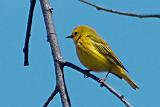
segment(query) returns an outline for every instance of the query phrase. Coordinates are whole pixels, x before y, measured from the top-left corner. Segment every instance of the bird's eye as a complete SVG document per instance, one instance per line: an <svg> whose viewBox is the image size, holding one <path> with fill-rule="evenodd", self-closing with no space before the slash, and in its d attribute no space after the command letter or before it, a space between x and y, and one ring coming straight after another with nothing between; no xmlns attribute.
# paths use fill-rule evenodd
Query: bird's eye
<svg viewBox="0 0 160 107"><path fill-rule="evenodd" d="M76 36L78 32L75 32L74 35Z"/></svg>

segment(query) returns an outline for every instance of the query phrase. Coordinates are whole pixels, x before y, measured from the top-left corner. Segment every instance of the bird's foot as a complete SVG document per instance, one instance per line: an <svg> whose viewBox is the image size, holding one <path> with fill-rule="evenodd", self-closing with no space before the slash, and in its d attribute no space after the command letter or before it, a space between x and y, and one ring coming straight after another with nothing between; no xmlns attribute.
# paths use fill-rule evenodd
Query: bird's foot
<svg viewBox="0 0 160 107"><path fill-rule="evenodd" d="M106 81L106 78L101 78L97 81L101 83L102 83Z"/></svg>
<svg viewBox="0 0 160 107"><path fill-rule="evenodd" d="M105 86L103 84L106 80L106 78L101 78L97 81L100 82L100 87L101 87Z"/></svg>

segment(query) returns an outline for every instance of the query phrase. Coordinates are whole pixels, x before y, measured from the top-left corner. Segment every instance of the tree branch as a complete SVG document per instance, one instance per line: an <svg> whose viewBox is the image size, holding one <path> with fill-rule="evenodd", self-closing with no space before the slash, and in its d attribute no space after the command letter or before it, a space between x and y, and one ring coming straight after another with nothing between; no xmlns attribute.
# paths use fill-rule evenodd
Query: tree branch
<svg viewBox="0 0 160 107"><path fill-rule="evenodd" d="M133 17L142 18L160 18L160 14L149 14L145 15L133 13L123 12L118 11L110 9L107 9L100 6L95 5L87 1L83 0L79 0L79 1L91 6L96 8L97 10L101 10L107 12L121 15Z"/></svg>
<svg viewBox="0 0 160 107"><path fill-rule="evenodd" d="M69 62L64 62L64 64L62 65L66 66L71 67L69 68L75 69L75 70L80 72L81 73L82 73L88 77L89 77L101 84L101 86L104 86L106 88L113 94L121 101L125 104L126 107L133 107L131 105L127 100L126 98L125 100L125 97L119 93L113 88L108 84L107 83L103 81L98 81L101 79L92 74L88 72L85 71L87 70L84 70L77 66Z"/></svg>
<svg viewBox="0 0 160 107"><path fill-rule="evenodd" d="M30 0L30 7L28 19L27 28L26 33L25 44L23 49L24 55L24 66L28 66L29 64L28 58L29 44L30 37L31 35L30 36L31 31L32 21L33 17L34 9L36 2L36 0Z"/></svg>
<svg viewBox="0 0 160 107"><path fill-rule="evenodd" d="M52 101L54 97L59 91L57 85L51 95L46 102L45 102L43 107L47 107L51 101Z"/></svg>
<svg viewBox="0 0 160 107"><path fill-rule="evenodd" d="M62 58L58 44L57 37L56 39L56 34L52 20L52 11L53 9L49 4L48 0L40 0L42 10L46 27L47 33L47 39L50 44L51 49L54 62L55 66L56 82L56 87L54 91L53 91L51 95L46 102L45 101L44 107L47 107L50 102L59 91L60 94L63 107L71 107L71 105L67 90L65 83L63 71L63 67L66 66L70 67L86 75L99 83L106 88L118 98L128 107L131 107L131 105L124 97L124 96L119 93L108 84L98 80L101 79L97 77L92 74L69 62L65 62ZM25 41L25 45L23 49L24 55L24 66L28 66L29 65L28 56L28 51L30 35L32 22L33 14L36 1L37 0L31 0L30 3L31 1L30 7L28 21L26 35ZM113 10L103 9L103 8L90 3L83 0L80 0L80 1L97 8L98 10L102 10L113 13L130 16L142 18L149 17L154 17L156 16L155 15L145 16L133 14L131 13L126 13L114 11ZM160 18L159 14L155 17L159 18Z"/></svg>
<svg viewBox="0 0 160 107"><path fill-rule="evenodd" d="M63 73L63 69L62 64L58 61L62 59L62 58L58 44L58 42L56 36L55 28L52 20L53 20L52 16L52 12L53 8L50 5L48 0L40 0L40 2L44 18L46 28L47 32L47 37L48 41L50 44L52 54L54 62L55 68L56 80L56 84L60 94L61 100L63 107L69 107L71 106L70 101L67 90L65 84L64 76Z"/></svg>

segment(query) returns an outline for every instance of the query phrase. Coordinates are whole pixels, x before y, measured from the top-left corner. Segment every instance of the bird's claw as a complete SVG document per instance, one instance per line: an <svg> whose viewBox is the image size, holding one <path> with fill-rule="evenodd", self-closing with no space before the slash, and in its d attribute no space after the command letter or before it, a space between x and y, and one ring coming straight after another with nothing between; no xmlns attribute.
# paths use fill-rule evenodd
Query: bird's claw
<svg viewBox="0 0 160 107"><path fill-rule="evenodd" d="M103 84L106 80L106 78L101 78L97 81L101 83L100 86L101 87L105 86Z"/></svg>
<svg viewBox="0 0 160 107"><path fill-rule="evenodd" d="M102 83L107 80L106 79L106 78L101 78L97 81L99 82Z"/></svg>

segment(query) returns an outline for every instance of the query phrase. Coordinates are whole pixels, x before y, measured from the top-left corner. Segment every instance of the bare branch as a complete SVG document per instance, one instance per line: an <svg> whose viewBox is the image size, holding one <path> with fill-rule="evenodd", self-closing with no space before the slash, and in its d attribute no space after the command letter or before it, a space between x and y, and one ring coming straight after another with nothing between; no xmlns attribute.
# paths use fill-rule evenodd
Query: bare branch
<svg viewBox="0 0 160 107"><path fill-rule="evenodd" d="M52 101L54 97L59 91L57 85L51 95L46 102L45 102L43 107L47 107L51 101Z"/></svg>
<svg viewBox="0 0 160 107"><path fill-rule="evenodd" d="M160 18L160 14L147 14L145 15L133 13L126 12L122 12L110 9L107 9L100 6L95 5L87 1L83 0L79 0L79 1L89 5L96 8L98 10L102 10L106 12L117 14L127 16L141 18Z"/></svg>
<svg viewBox="0 0 160 107"><path fill-rule="evenodd" d="M106 88L120 100L124 103L126 107L133 107L131 105L127 100L126 98L125 100L125 97L119 93L113 88L108 84L106 82L100 81L99 80L101 79L92 74L88 72L85 71L87 70L84 70L77 66L69 62L64 62L64 66L67 66L76 70L76 71L80 71L78 72L82 73L88 77L89 77L101 84L101 86L104 86Z"/></svg>
<svg viewBox="0 0 160 107"><path fill-rule="evenodd" d="M31 35L30 36L32 23L34 9L36 2L36 0L30 0L30 7L28 19L27 28L26 33L25 44L23 49L24 55L24 66L28 66L29 64L28 58L29 44L30 37Z"/></svg>
<svg viewBox="0 0 160 107"><path fill-rule="evenodd" d="M58 44L58 41L57 41L55 29L52 16L52 12L53 8L50 5L49 1L47 0L40 0L40 2L44 18L46 28L47 32L47 37L48 41L50 44L52 54L54 62L55 68L56 80L56 84L58 88L60 94L61 100L63 107L69 107L71 106L70 101L67 90L65 84L64 76L63 71L62 63L61 63L58 61L62 59L62 58Z"/></svg>
<svg viewBox="0 0 160 107"><path fill-rule="evenodd" d="M98 80L101 79L88 72L84 72L87 70L84 70L77 66L69 62L67 62L63 61L58 44L57 38L56 37L56 33L54 27L54 25L52 19L52 11L53 9L49 4L48 0L40 0L42 10L46 27L47 33L48 34L47 37L48 41L50 44L51 49L54 62L55 66L56 82L56 87L54 91L53 91L51 95L46 102L45 101L44 107L47 107L50 102L59 91L60 94L63 107L71 107L71 105L67 90L64 78L63 69L64 66L67 66L72 68L86 75L99 83L106 88L118 98L128 107L131 107L131 105L124 97L124 96L119 93L108 84ZM31 4L29 14L28 23L27 28L25 41L25 45L23 49L24 55L24 66L28 66L29 65L28 56L28 51L30 35L31 30L32 20L34 9L34 5L35 7L36 0L31 0ZM126 15L124 13L111 10L109 11L97 6L87 2L83 0L80 0L80 1L90 5L97 8L98 10L102 10L118 14ZM141 18L145 17L143 16L144 17L140 17ZM128 16L130 16L129 14ZM140 16L136 16L138 17Z"/></svg>

